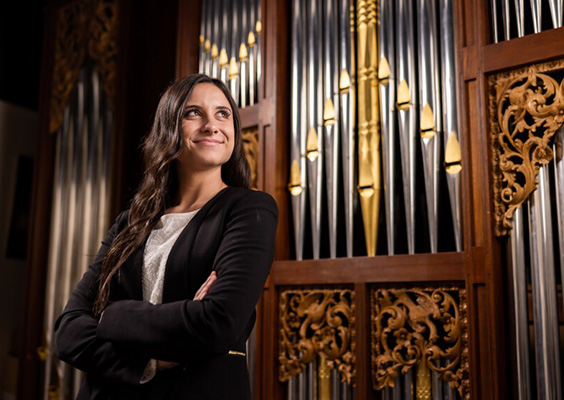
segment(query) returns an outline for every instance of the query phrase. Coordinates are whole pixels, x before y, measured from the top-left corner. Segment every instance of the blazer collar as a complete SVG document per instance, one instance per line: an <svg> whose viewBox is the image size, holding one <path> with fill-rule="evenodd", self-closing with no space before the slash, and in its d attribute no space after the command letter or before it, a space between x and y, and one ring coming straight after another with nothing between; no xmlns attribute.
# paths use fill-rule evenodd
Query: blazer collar
<svg viewBox="0 0 564 400"><path fill-rule="evenodd" d="M170 251L167 261L164 280L162 302L165 303L182 300L186 299L188 285L188 273L187 269L191 255L194 240L199 229L210 210L219 199L231 189L227 187L220 191L202 207L182 231Z"/></svg>

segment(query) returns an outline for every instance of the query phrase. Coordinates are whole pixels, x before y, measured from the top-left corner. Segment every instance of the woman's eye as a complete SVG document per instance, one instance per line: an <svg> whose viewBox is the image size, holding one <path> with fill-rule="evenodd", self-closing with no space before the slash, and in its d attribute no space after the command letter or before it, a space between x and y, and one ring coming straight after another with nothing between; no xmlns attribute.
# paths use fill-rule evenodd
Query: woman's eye
<svg viewBox="0 0 564 400"><path fill-rule="evenodd" d="M195 109L190 109L192 110L187 110L185 113L185 118L187 118L194 117L199 115L199 111Z"/></svg>
<svg viewBox="0 0 564 400"><path fill-rule="evenodd" d="M228 111L222 110L223 111L219 111L219 113L218 113L221 118L227 118L231 115L230 114Z"/></svg>

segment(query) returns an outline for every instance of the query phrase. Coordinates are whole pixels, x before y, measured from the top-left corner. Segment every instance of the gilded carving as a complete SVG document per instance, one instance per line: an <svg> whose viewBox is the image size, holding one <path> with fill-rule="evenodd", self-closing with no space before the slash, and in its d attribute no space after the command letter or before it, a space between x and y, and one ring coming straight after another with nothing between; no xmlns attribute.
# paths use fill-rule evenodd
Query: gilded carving
<svg viewBox="0 0 564 400"><path fill-rule="evenodd" d="M251 170L251 189L258 189L258 169L259 151L260 151L258 139L258 131L256 128L243 131L242 135L243 141L244 151Z"/></svg>
<svg viewBox="0 0 564 400"><path fill-rule="evenodd" d="M469 398L468 344L465 289L456 288L422 289L412 288L410 289L378 289L372 291L372 330L371 328L373 383L375 389L380 390L387 386L393 387L400 372L404 374L414 367L420 380L417 385L417 398L426 398L429 386L429 375L426 370L437 372L439 378L448 381L452 387L457 389L463 399Z"/></svg>
<svg viewBox="0 0 564 400"><path fill-rule="evenodd" d="M114 97L117 53L117 2L113 0L79 0L63 7L58 11L55 44L54 67L50 114L50 133L58 130L62 123L64 110L68 99L76 84L80 70L88 57L94 61L96 70L100 73L109 104L112 106Z"/></svg>
<svg viewBox="0 0 564 400"><path fill-rule="evenodd" d="M490 127L492 147L493 179L493 186L495 206L496 234L500 236L507 234L511 228L513 213L528 197L536 189L540 165L548 164L553 159L553 152L550 145L551 139L564 121L564 79L556 80L555 75L561 75L564 68L564 60L560 60L493 75L489 77L490 95Z"/></svg>
<svg viewBox="0 0 564 400"><path fill-rule="evenodd" d="M305 370L307 364L313 362L318 355L326 363L330 371L336 368L340 375L342 381L354 386L355 372L355 331L354 308L354 292L347 289L309 289L307 290L286 290L282 291L279 298L280 318L280 330L279 343L280 381L287 381L293 376Z"/></svg>

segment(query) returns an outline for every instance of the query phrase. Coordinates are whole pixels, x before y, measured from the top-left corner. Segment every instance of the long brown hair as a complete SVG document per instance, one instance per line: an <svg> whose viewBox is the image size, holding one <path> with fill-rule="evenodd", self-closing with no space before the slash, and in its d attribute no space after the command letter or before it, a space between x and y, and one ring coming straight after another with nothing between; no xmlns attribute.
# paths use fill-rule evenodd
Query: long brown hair
<svg viewBox="0 0 564 400"><path fill-rule="evenodd" d="M165 211L170 206L179 186L175 160L180 156L183 144L182 123L186 103L196 85L202 83L210 83L221 89L232 107L235 138L233 152L230 158L221 168L222 181L227 185L248 188L250 184L250 171L244 152L239 113L235 102L226 86L220 81L201 74L195 74L174 81L167 89L160 99L152 128L143 143L145 170L143 178L131 204L127 226L116 236L103 261L99 281L99 291L93 309L95 315L100 315L109 302L110 281L130 255L143 244L153 228Z"/></svg>

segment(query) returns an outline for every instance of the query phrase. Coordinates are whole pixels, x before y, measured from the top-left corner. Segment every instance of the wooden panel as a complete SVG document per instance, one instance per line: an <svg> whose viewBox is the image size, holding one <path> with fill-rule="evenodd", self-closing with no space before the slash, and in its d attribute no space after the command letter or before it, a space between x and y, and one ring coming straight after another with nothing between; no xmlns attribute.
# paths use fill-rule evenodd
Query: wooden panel
<svg viewBox="0 0 564 400"><path fill-rule="evenodd" d="M564 27L562 28L548 30L537 34L489 45L483 48L482 65L482 69L484 73L489 73L507 69L514 69L522 66L564 57Z"/></svg>
<svg viewBox="0 0 564 400"><path fill-rule="evenodd" d="M241 129L246 129L254 127L259 125L259 114L260 108L259 104L255 104L255 105L239 109L241 120Z"/></svg>
<svg viewBox="0 0 564 400"><path fill-rule="evenodd" d="M295 261L275 261L271 272L273 281L277 285L347 283L363 283L372 282L376 283L397 282L464 281L463 267L464 257L463 253L438 253L436 254L428 254L364 257Z"/></svg>
<svg viewBox="0 0 564 400"><path fill-rule="evenodd" d="M356 317L355 321L356 335L356 377L357 399L376 399L376 393L372 388L371 368L370 363L371 346L369 333L371 321L370 318L370 293L365 284L355 284L354 290L355 292L355 301Z"/></svg>
<svg viewBox="0 0 564 400"><path fill-rule="evenodd" d="M198 72L200 21L201 17L201 1L187 0L179 0L178 9L178 18L176 68L176 76L180 77Z"/></svg>

